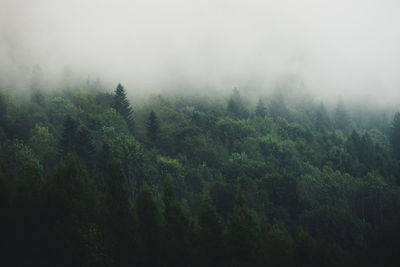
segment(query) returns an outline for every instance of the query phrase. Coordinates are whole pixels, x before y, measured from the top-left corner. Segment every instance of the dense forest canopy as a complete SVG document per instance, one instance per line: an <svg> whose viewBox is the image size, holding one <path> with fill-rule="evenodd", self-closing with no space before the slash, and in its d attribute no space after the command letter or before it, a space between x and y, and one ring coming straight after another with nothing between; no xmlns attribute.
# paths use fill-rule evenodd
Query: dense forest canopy
<svg viewBox="0 0 400 267"><path fill-rule="evenodd" d="M120 84L113 90L105 90L99 83L90 82L75 86L64 86L61 90L44 91L33 82L29 98L4 90L0 91L0 188L2 261L17 266L312 266L396 266L400 237L400 171L400 114L347 107L344 99L338 99L337 105L328 110L323 103L304 97L303 101L293 101L283 93L260 96L258 101L252 101L236 87L229 95L214 96L178 95L154 95L139 103L129 100L136 98Z"/></svg>
<svg viewBox="0 0 400 267"><path fill-rule="evenodd" d="M0 0L0 266L158 266L162 267L213 266L302 266L306 267L335 266L400 266L400 31L399 0L124 0Z"/></svg>

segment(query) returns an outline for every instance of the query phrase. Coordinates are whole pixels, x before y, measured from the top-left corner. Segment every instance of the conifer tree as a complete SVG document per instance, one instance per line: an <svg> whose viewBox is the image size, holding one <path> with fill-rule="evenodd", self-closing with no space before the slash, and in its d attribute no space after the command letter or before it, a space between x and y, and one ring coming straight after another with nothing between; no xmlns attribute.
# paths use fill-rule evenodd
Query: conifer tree
<svg viewBox="0 0 400 267"><path fill-rule="evenodd" d="M232 263L230 263L234 266L251 266L254 259L254 249L257 243L258 231L256 222L250 210L247 206L240 190L237 195L236 200L234 211L231 215L229 219L228 225L227 244L228 253L233 256Z"/></svg>
<svg viewBox="0 0 400 267"><path fill-rule="evenodd" d="M203 200L199 216L200 236L201 254L204 266L220 266L222 257L223 245L223 225L210 196L206 195Z"/></svg>
<svg viewBox="0 0 400 267"><path fill-rule="evenodd" d="M256 116L265 117L267 113L266 112L266 108L262 100L260 99L258 102L256 109Z"/></svg>
<svg viewBox="0 0 400 267"><path fill-rule="evenodd" d="M321 101L319 108L317 109L315 122L317 131L321 131L330 130L331 128L331 122L328 115L324 105Z"/></svg>
<svg viewBox="0 0 400 267"><path fill-rule="evenodd" d="M160 263L161 245L162 223L161 218L161 214L158 208L151 191L148 185L144 183L136 200L135 205L135 209L138 222L139 246L139 254L140 256L139 265L144 266L158 266Z"/></svg>
<svg viewBox="0 0 400 267"><path fill-rule="evenodd" d="M113 107L125 120L131 132L133 132L134 128L133 111L128 100L126 96L126 93L124 87L120 84L119 83L115 91Z"/></svg>
<svg viewBox="0 0 400 267"><path fill-rule="evenodd" d="M108 168L108 176L106 180L105 204L104 208L105 222L105 239L109 249L113 256L113 265L120 266L128 266L128 262L130 262L132 257L131 252L133 245L133 224L132 226L133 217L130 199L130 192L127 180L122 170L120 162L115 159L111 159Z"/></svg>
<svg viewBox="0 0 400 267"><path fill-rule="evenodd" d="M343 133L347 134L349 130L350 124L350 119L344 103L342 99L340 98L337 105L336 110L335 108L334 119L335 127L343 131Z"/></svg>
<svg viewBox="0 0 400 267"><path fill-rule="evenodd" d="M397 160L400 161L400 114L398 111L394 116L393 122L392 122L390 130L390 140L392 147L394 153Z"/></svg>
<svg viewBox="0 0 400 267"><path fill-rule="evenodd" d="M167 257L167 266L188 266L192 259L193 253L192 247L193 247L194 234L193 223L189 213L179 202L177 196L176 198L175 189L169 176L165 181L163 199L165 207L164 214L166 226L165 233L165 239L166 243L165 246Z"/></svg>
<svg viewBox="0 0 400 267"><path fill-rule="evenodd" d="M77 125L76 123L69 115L64 122L64 127L61 139L60 144L61 153L63 156L70 152L74 152L75 150L75 141L76 139Z"/></svg>
<svg viewBox="0 0 400 267"><path fill-rule="evenodd" d="M3 96L0 92L0 134L2 131L6 131L7 114L7 110L6 103L4 95Z"/></svg>
<svg viewBox="0 0 400 267"><path fill-rule="evenodd" d="M159 124L158 119L154 111L151 111L150 113L146 127L147 127L147 136L150 141L154 144L156 143L158 138L159 132Z"/></svg>
<svg viewBox="0 0 400 267"><path fill-rule="evenodd" d="M85 125L80 125L77 130L76 137L76 151L79 157L88 167L90 166L92 162L92 158L94 151L94 146L89 131Z"/></svg>

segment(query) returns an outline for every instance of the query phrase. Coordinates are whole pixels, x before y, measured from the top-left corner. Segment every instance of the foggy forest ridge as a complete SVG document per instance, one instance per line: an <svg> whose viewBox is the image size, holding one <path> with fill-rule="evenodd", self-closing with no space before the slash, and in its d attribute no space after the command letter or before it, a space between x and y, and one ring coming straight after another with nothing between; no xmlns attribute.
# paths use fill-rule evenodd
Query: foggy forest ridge
<svg viewBox="0 0 400 267"><path fill-rule="evenodd" d="M319 267L324 266L399 267L400 240L400 0L68 0L0 0L0 266L62 266L247 267Z"/></svg>
<svg viewBox="0 0 400 267"><path fill-rule="evenodd" d="M98 76L111 89L119 82L124 83L127 90L137 94L167 92L181 88L185 90L228 93L235 87L250 95L278 90L294 76L298 81L296 85L291 85L293 91L305 91L319 100L335 102L339 96L350 102L371 102L375 105L394 105L400 94L400 58L398 50L400 40L398 11L399 7L398 1L319 1L313 0L291 1L183 1L179 0L163 1L111 1L48 1L1 0L0 5L0 66L1 88L14 84L21 89L29 87L31 71L36 64L40 66L48 80L55 80L63 74L66 65L75 74L85 80L89 75L94 81Z"/></svg>

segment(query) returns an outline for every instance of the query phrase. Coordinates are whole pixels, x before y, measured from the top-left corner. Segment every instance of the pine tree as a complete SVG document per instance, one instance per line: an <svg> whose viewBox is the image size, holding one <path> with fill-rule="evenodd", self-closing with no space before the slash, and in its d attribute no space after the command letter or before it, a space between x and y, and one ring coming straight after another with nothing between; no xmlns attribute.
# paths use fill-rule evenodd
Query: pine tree
<svg viewBox="0 0 400 267"><path fill-rule="evenodd" d="M229 113L231 113L233 116L234 117L238 119L243 119L248 117L248 112L244 106L244 104L239 92L239 90L235 88L233 91L232 95L228 103L227 109Z"/></svg>
<svg viewBox="0 0 400 267"><path fill-rule="evenodd" d="M390 130L390 140L392 147L394 153L397 160L400 161L400 114L398 111L394 116L393 122L392 122Z"/></svg>
<svg viewBox="0 0 400 267"><path fill-rule="evenodd" d="M202 264L204 266L221 266L222 253L223 249L223 225L210 196L206 195L203 200L199 216L200 235L201 257L203 261Z"/></svg>
<svg viewBox="0 0 400 267"><path fill-rule="evenodd" d="M350 121L349 116L344 103L342 99L340 98L337 105L336 110L335 108L334 119L335 127L338 129L343 131L343 133L347 134L349 130L350 125Z"/></svg>
<svg viewBox="0 0 400 267"><path fill-rule="evenodd" d="M1 91L0 93L0 134L2 131L6 131L7 125L6 126L7 118L7 110L6 103L4 95L1 94Z"/></svg>
<svg viewBox="0 0 400 267"><path fill-rule="evenodd" d="M147 136L150 141L154 144L156 143L158 138L159 132L159 124L158 119L154 111L151 111L149 116L148 121L146 126L147 130Z"/></svg>
<svg viewBox="0 0 400 267"><path fill-rule="evenodd" d="M244 198L240 190L237 195L236 200L234 211L229 218L228 227L227 239L228 245L227 244L228 253L233 256L232 263L230 263L234 266L252 266L255 247L257 243L258 231L257 225L254 217L250 210L247 206L245 202Z"/></svg>
<svg viewBox="0 0 400 267"><path fill-rule="evenodd" d="M94 146L89 131L86 126L82 125L80 125L77 130L76 137L76 151L79 157L88 167L90 166L92 162L92 158L94 151Z"/></svg>
<svg viewBox="0 0 400 267"><path fill-rule="evenodd" d="M115 91L114 99L113 108L118 111L118 112L125 120L131 132L133 133L134 127L133 115L133 111L128 100L127 101L126 93L124 87L120 84L119 83Z"/></svg>
<svg viewBox="0 0 400 267"><path fill-rule="evenodd" d="M115 159L111 159L108 168L108 176L106 180L105 204L104 207L105 222L104 226L105 238L109 250L112 254L113 265L120 266L128 266L130 261L132 260L133 236L133 217L130 199L130 191L128 185L127 179L122 170L120 162Z"/></svg>
<svg viewBox="0 0 400 267"><path fill-rule="evenodd" d="M68 116L64 122L64 127L60 143L61 154L64 156L68 153L73 152L75 152L75 148L76 148L75 144L77 129L77 125L75 121L69 116Z"/></svg>
<svg viewBox="0 0 400 267"><path fill-rule="evenodd" d="M331 128L331 122L328 115L326 110L324 104L321 102L319 107L316 113L316 120L315 118L316 129L321 132L322 131L330 130Z"/></svg>
<svg viewBox="0 0 400 267"><path fill-rule="evenodd" d="M135 209L138 222L139 244L139 251L138 255L140 255L139 266L158 266L160 263L161 249L162 219L161 215L148 184L144 184L135 202Z"/></svg>
<svg viewBox="0 0 400 267"><path fill-rule="evenodd" d="M165 181L163 199L165 207L164 212L166 227L165 246L167 257L167 266L189 266L193 255L193 245L194 233L193 224L189 212L180 203L175 193L175 189L173 185L170 176Z"/></svg>
<svg viewBox="0 0 400 267"><path fill-rule="evenodd" d="M266 112L266 108L262 100L260 99L258 102L256 109L256 116L265 117L267 113Z"/></svg>

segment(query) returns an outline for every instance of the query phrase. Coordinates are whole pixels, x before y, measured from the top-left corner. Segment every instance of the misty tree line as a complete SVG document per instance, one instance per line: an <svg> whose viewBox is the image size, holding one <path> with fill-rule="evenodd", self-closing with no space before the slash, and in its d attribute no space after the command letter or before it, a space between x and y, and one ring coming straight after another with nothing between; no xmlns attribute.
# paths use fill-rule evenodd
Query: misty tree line
<svg viewBox="0 0 400 267"><path fill-rule="evenodd" d="M111 93L96 89L74 89L69 84L64 90L47 93L33 82L30 100L25 100L0 91L0 154L1 260L15 266L397 266L400 243L400 175L399 171L400 149L400 113L387 123L381 114L371 112L365 116L350 113L341 99L333 113L328 112L322 103L293 104L288 102L283 94L260 99L255 106L235 89L228 98L218 99L184 96L176 98L158 95L133 108L121 84Z"/></svg>

